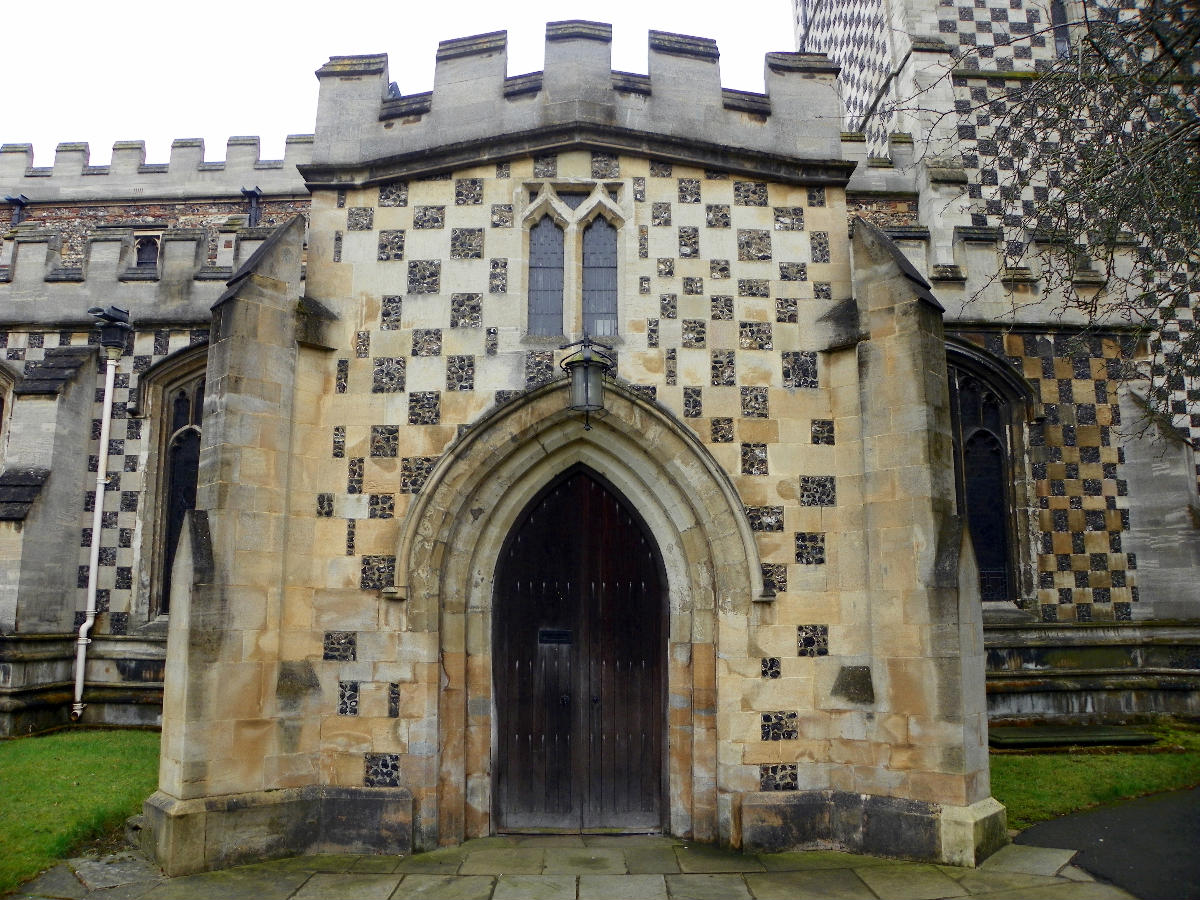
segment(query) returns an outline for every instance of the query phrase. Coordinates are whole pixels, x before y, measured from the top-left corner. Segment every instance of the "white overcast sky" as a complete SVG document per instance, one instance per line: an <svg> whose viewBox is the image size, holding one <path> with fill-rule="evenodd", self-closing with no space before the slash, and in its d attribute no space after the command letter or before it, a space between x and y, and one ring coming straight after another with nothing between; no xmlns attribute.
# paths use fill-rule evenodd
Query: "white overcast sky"
<svg viewBox="0 0 1200 900"><path fill-rule="evenodd" d="M545 22L577 18L613 24L613 68L646 73L648 28L715 38L720 49L723 86L762 92L764 52L793 49L790 0L741 0L733 4L699 0L612 0L605 2L498 0L339 0L276 2L214 0L118 5L72 0L2 0L0 16L4 78L0 83L0 143L33 143L36 166L51 166L57 142L88 142L92 164L107 164L114 140L145 140L148 162L167 162L172 139L202 137L207 160L223 160L227 136L260 135L263 158L280 158L286 134L312 132L317 90L314 71L332 55L388 53L390 77L405 94L431 89L436 46L440 40L507 29L509 75L542 69Z"/></svg>

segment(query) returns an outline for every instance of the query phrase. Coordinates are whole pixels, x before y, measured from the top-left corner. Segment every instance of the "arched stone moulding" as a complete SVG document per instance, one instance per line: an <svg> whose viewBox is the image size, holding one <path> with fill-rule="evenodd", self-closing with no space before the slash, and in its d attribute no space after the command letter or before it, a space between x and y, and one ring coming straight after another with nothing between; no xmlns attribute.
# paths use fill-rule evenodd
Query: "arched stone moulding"
<svg viewBox="0 0 1200 900"><path fill-rule="evenodd" d="M578 415L567 410L568 382L559 379L497 409L458 438L438 463L408 514L397 553L397 591L407 602L407 629L436 633L442 669L436 727L440 747L430 751L437 784L413 785L417 846L453 843L490 833L493 736L491 673L491 613L494 570L502 545L523 509L553 477L579 463L601 474L637 509L657 542L666 574L669 627L668 639L667 828L673 834L704 840L717 840L718 755L716 653L744 654L745 648L718 646L718 621L721 616L748 617L751 601L763 593L757 548L739 497L728 476L690 429L619 382L607 390L607 414L586 431Z"/></svg>

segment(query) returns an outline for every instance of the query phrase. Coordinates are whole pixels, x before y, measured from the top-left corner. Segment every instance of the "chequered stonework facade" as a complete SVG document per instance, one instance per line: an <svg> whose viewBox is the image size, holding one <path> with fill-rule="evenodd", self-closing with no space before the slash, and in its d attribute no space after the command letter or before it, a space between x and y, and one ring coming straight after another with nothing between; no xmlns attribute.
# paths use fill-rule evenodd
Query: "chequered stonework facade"
<svg viewBox="0 0 1200 900"><path fill-rule="evenodd" d="M154 721L160 692L164 746L159 790L145 805L147 845L172 873L230 865L255 855L424 849L490 834L508 823L512 709L605 708L566 689L511 700L521 669L504 642L514 633L508 568L546 496L580 472L621 508L654 573L629 589L662 630L647 670L663 713L653 724L662 753L639 759L651 776L652 828L749 849L835 845L973 866L1004 839L1004 811L990 796L986 748L988 704L1003 718L1105 718L1128 699L1095 680L1063 691L1043 659L1091 627L1107 652L1140 652L1123 628L1149 628L1151 569L1136 529L1143 453L1122 431L1121 335L1081 336L1042 319L1002 321L1000 301L971 319L962 310L993 231L970 215L932 222L928 198L901 171L912 144L890 137L894 158L868 158L870 122L891 49L885 5L813 4L811 35L840 35L859 48L851 80L816 52L768 53L763 94L722 89L715 41L650 32L647 76L611 71L609 26L591 22L550 23L543 72L510 77L504 32L445 41L437 49L435 90L400 94L388 77L387 57L334 57L317 72L321 89L314 136L290 139L286 162L252 160L244 138L219 168L180 141L168 166L147 166L136 145L118 145L111 167L90 167L79 144L61 146L53 167L36 169L25 145L0 150L0 189L22 201L0 246L4 468L0 471L0 642L20 663L1 686L9 695L43 689L27 634L53 644L55 680L70 680L75 630L87 626L91 551L99 549L83 721ZM953 385L993 382L1002 423L1010 587L985 601L955 468L966 436ZM105 391L87 306L128 305L134 329L116 365L106 483L95 497ZM577 411L562 367L591 324L612 348L602 410ZM557 621L536 632L540 660L572 659L585 670L587 639L576 642ZM565 518L542 539L547 560L613 520ZM867 136L842 132L840 76ZM600 629L594 608L580 606L577 636ZM81 211L97 183L119 198ZM27 714L25 727L45 727L66 710ZM1046 694L1099 712L1069 713ZM161 198L119 200L152 186Z"/></svg>
<svg viewBox="0 0 1200 900"><path fill-rule="evenodd" d="M885 93L893 65L886 0L796 0L794 7L798 50L823 53L841 64L839 75L847 114L846 125L848 131L866 130L873 143L886 139L886 126L875 126L873 130L864 129L881 98L891 96Z"/></svg>
<svg viewBox="0 0 1200 900"><path fill-rule="evenodd" d="M782 495L779 486L808 474L834 476L835 428L827 384L821 385L816 348L802 325L823 315L850 293L844 198L832 189L751 181L730 173L600 153L573 152L455 171L449 176L314 196L312 254L324 254L329 233L345 235L328 278L351 279L348 289L364 299L360 320L346 340L355 353L334 359L325 453L315 503L321 546L345 544L345 559L335 565L349 584L389 586L398 529L429 471L458 431L489 411L558 376L562 339L526 335L524 250L529 226L547 211L563 210L555 192L601 194L570 213L576 218L609 215L620 224L622 305L616 340L617 376L678 416L709 448L738 486L777 591L821 579L794 551L797 533L822 534L834 526L834 495ZM467 252L458 243L462 234L477 236ZM383 250L402 233L404 250ZM353 219L374 222L371 230L349 226ZM818 438L812 426L828 422Z"/></svg>
<svg viewBox="0 0 1200 900"><path fill-rule="evenodd" d="M1000 194L1017 161L996 151L995 119L1006 111L1008 99L1054 63L1069 28L1054 29L1049 3L1038 0L898 3L868 15L857 2L810 4L796 0L797 46L826 53L841 64L848 126L864 135L846 134L847 146L872 157L848 187L849 205L906 242L947 305L947 329L988 347L995 358L1005 358L1036 392L1039 408L1028 430L1032 506L1039 508L1028 541L1037 554L1027 605L1045 622L1153 617L1151 610L1136 613L1136 604L1146 599L1136 580L1138 554L1130 544L1130 527L1155 526L1165 513L1158 507L1140 509L1129 500L1123 443L1139 430L1137 408L1122 409L1117 396L1124 375L1120 332L1082 334L1082 324L1053 313L1054 298L1040 289L1038 273L1023 269L995 279L999 255L1019 248L1004 246L1002 228L1022 224L1006 216ZM953 137L952 153L959 166L953 183L933 190L918 188L916 172L924 163L923 134L895 133L919 128L919 108L937 107L940 101L948 108L937 126ZM1176 429L1194 445L1200 438L1200 372L1170 378L1166 404ZM844 29L830 30L821 23L844 19L859 26L888 17L893 24L890 57L882 63L864 56L863 44L846 42ZM1194 328L1193 310L1185 304L1152 320L1147 350L1159 358ZM1048 189L1030 184L1016 198L1021 216L1035 217ZM934 87L906 97L904 87L922 66ZM906 184L912 201L910 217L896 215ZM998 320L990 334L974 327L989 315ZM875 85L875 94L863 95L863 84ZM1039 331L1037 319L1054 328Z"/></svg>

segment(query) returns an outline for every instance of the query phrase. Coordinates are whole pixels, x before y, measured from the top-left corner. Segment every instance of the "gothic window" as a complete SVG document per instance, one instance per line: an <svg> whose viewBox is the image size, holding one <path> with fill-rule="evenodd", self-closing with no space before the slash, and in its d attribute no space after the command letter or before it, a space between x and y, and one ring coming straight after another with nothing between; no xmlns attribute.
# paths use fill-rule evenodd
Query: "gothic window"
<svg viewBox="0 0 1200 900"><path fill-rule="evenodd" d="M160 482L162 494L162 564L157 609L160 614L168 614L171 585L171 571L187 511L195 508L200 447L200 433L205 377L201 374L169 389L164 395L167 416L166 445Z"/></svg>
<svg viewBox="0 0 1200 900"><path fill-rule="evenodd" d="M137 240L135 247L135 265L139 268L155 268L158 263L159 247L157 238L151 237L142 237Z"/></svg>
<svg viewBox="0 0 1200 900"><path fill-rule="evenodd" d="M529 190L530 207L524 219L529 229L528 309L527 334L535 336L561 336L584 333L598 337L612 337L618 333L618 300L619 232L623 220L618 186L541 185Z"/></svg>
<svg viewBox="0 0 1200 900"><path fill-rule="evenodd" d="M544 216L530 229L529 301L529 333L539 335L561 335L563 331L564 241L564 232L550 216Z"/></svg>
<svg viewBox="0 0 1200 900"><path fill-rule="evenodd" d="M196 504L207 354L207 346L201 344L170 355L144 371L130 396L129 415L144 421L137 428L147 431L150 445L145 462L146 480L146 501L138 506L142 551L138 556L145 570L134 575L139 587L134 599L134 611L150 619L169 612L173 563L177 553L187 511L195 508Z"/></svg>
<svg viewBox="0 0 1200 900"><path fill-rule="evenodd" d="M1069 28L1067 22L1067 15L1064 0L1051 0L1051 18L1053 29L1056 56L1060 59L1070 57L1070 41Z"/></svg>
<svg viewBox="0 0 1200 900"><path fill-rule="evenodd" d="M611 336L617 333L617 229L602 217L597 217L583 231L583 333L595 336Z"/></svg>
<svg viewBox="0 0 1200 900"><path fill-rule="evenodd" d="M1018 489L1016 474L1022 462L1014 444L1021 442L1021 413L1026 395L1013 372L989 371L981 353L972 354L950 346L948 356L955 484L959 511L965 516L979 572L981 597L985 601L1021 601L1021 547L1028 539L1018 521L1017 509L1028 502Z"/></svg>

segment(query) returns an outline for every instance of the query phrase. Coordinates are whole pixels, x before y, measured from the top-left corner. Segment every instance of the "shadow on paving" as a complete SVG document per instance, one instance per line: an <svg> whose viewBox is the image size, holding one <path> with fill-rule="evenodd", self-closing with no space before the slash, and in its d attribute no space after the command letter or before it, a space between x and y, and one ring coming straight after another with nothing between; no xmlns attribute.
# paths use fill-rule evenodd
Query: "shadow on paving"
<svg viewBox="0 0 1200 900"><path fill-rule="evenodd" d="M824 851L750 855L658 836L495 836L408 857L342 855L293 858L168 879L142 855L131 851L100 858L69 860L23 886L15 896L61 900L218 900L240 897L280 900L452 898L487 900L745 900L804 900L808 898L849 898L911 900L964 897L1015 898L1037 897L1088 900L1131 897L1124 890L1098 882L1071 864L1073 851L1010 844L975 870Z"/></svg>

